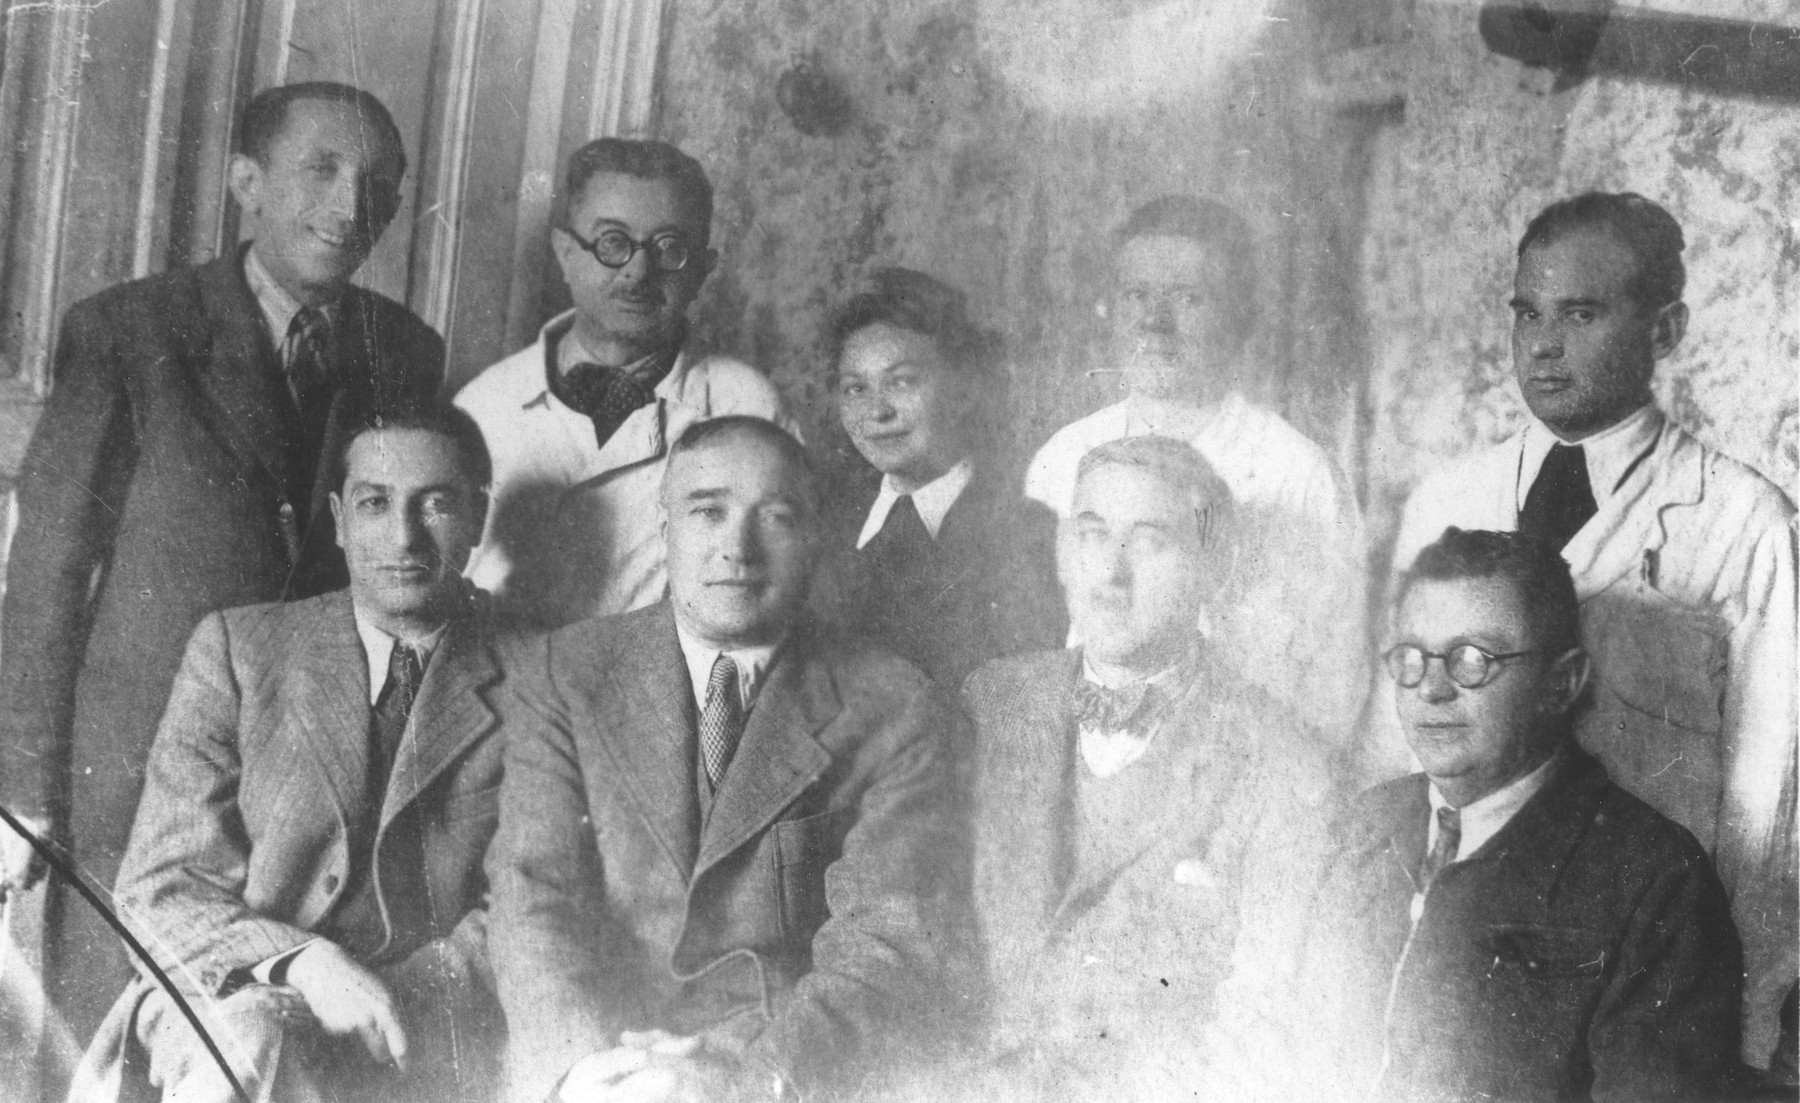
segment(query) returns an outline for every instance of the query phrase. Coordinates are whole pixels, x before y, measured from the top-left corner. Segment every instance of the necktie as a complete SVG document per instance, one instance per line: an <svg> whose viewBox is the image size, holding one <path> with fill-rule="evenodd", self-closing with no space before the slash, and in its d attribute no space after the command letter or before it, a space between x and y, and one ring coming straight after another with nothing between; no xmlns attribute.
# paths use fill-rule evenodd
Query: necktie
<svg viewBox="0 0 1800 1103"><path fill-rule="evenodd" d="M603 447L632 414L655 400L654 388L672 369L675 357L672 352L656 354L621 368L591 363L577 363L559 376L553 375L554 391L565 404L589 417L594 427L598 446Z"/></svg>
<svg viewBox="0 0 1800 1103"><path fill-rule="evenodd" d="M376 858L382 862L381 884L388 928L396 945L411 945L430 936L430 895L425 883L424 837L416 805L409 805L395 814ZM408 717L423 678L423 661L415 648L397 640L390 653L387 678L375 705L373 761L370 776L369 818L365 829L372 843L382 816L397 751L407 727Z"/></svg>
<svg viewBox="0 0 1800 1103"><path fill-rule="evenodd" d="M1447 806L1437 808L1438 835L1434 845L1421 866L1419 880L1421 887L1427 887L1443 868L1455 861L1460 842L1460 810Z"/></svg>
<svg viewBox="0 0 1800 1103"><path fill-rule="evenodd" d="M283 352L290 392L294 400L298 420L290 445L290 499L302 503L310 501L332 403L340 384L331 349L331 323L324 311L311 307L302 307L291 321Z"/></svg>
<svg viewBox="0 0 1800 1103"><path fill-rule="evenodd" d="M721 653L715 660L710 673L705 704L700 721L701 743L707 777L712 789L716 791L721 783L744 727L745 719L736 666L730 657Z"/></svg>
<svg viewBox="0 0 1800 1103"><path fill-rule="evenodd" d="M1519 513L1518 531L1538 537L1560 550L1598 511L1590 484L1583 447L1558 443L1550 449Z"/></svg>
<svg viewBox="0 0 1800 1103"><path fill-rule="evenodd" d="M303 305L291 320L283 351L290 387L297 404L304 413L310 405L316 405L321 394L328 396L339 384L331 354L331 325L328 316L320 309Z"/></svg>
<svg viewBox="0 0 1800 1103"><path fill-rule="evenodd" d="M389 769L407 724L408 716L422 679L423 663L417 652L409 645L397 640L390 654L387 679L377 699L374 712L379 762ZM387 769L381 771L384 789Z"/></svg>

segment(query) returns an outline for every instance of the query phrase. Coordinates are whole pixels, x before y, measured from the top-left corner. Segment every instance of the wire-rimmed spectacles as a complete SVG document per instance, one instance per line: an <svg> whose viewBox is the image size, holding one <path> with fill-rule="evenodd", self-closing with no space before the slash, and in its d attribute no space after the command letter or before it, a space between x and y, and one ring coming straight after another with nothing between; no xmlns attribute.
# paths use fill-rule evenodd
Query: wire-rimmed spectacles
<svg viewBox="0 0 1800 1103"><path fill-rule="evenodd" d="M1397 645L1382 656L1389 675L1403 688L1415 688L1424 680L1430 660L1437 659L1444 661L1446 673L1452 682L1464 689L1479 689L1493 679L1504 662L1532 654L1541 649L1531 649L1509 653L1492 653L1472 643L1462 643L1444 652L1431 652L1412 644Z"/></svg>
<svg viewBox="0 0 1800 1103"><path fill-rule="evenodd" d="M685 268L691 258L690 246L683 236L674 232L664 232L638 240L621 230L609 227L588 241L572 230L566 231L575 242L604 266L614 269L622 268L641 250L648 251L657 269L661 271L677 271Z"/></svg>

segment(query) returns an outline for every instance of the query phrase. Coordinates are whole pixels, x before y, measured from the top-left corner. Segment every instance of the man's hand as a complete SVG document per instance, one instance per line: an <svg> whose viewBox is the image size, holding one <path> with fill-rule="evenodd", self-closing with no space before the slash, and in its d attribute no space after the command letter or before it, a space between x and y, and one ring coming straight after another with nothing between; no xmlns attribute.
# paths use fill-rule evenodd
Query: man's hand
<svg viewBox="0 0 1800 1103"><path fill-rule="evenodd" d="M22 893L34 887L45 876L46 866L42 858L28 840L8 825L0 823L0 901L15 893ZM23 825L41 838L51 838L54 827L48 820L22 816L18 818Z"/></svg>
<svg viewBox="0 0 1800 1103"><path fill-rule="evenodd" d="M379 1064L391 1063L404 1072L408 1067L408 1042L392 993L380 979L331 942L321 939L306 947L287 965L286 983L300 992L325 1033L335 1036L354 1034L360 1038L372 1060Z"/></svg>
<svg viewBox="0 0 1800 1103"><path fill-rule="evenodd" d="M706 1055L698 1037L674 1035L661 1030L623 1032L617 1047L587 1055L570 1070L557 1094L562 1103L716 1103L730 1098L734 1087L733 1066Z"/></svg>

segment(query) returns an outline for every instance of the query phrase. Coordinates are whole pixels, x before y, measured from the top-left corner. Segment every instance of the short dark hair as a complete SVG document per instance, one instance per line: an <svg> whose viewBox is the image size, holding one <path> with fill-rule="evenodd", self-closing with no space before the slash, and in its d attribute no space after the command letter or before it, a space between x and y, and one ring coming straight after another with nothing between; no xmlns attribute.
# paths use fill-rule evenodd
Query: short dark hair
<svg viewBox="0 0 1800 1103"><path fill-rule="evenodd" d="M1237 321L1233 335L1240 347L1254 331L1257 319L1258 285L1257 242L1249 225L1237 211L1217 201L1184 194L1161 196L1137 207L1115 235L1118 249L1139 237L1183 237L1205 247L1228 267L1227 285L1234 298L1230 317Z"/></svg>
<svg viewBox="0 0 1800 1103"><path fill-rule="evenodd" d="M728 434L744 433L773 446L800 474L809 512L816 516L821 506L822 490L817 469L803 444L785 429L770 420L749 415L726 415L692 423L683 431L669 451L664 481L678 456L709 446Z"/></svg>
<svg viewBox="0 0 1800 1103"><path fill-rule="evenodd" d="M1572 231L1589 228L1605 229L1633 251L1639 265L1629 285L1629 293L1640 306L1655 309L1681 300L1685 286L1685 269L1681 257L1686 243L1680 225L1663 207L1639 194L1590 192L1553 202L1531 220L1518 244L1517 255L1521 259L1530 246L1554 242Z"/></svg>
<svg viewBox="0 0 1800 1103"><path fill-rule="evenodd" d="M480 427L468 413L448 401L436 398L405 399L365 404L353 411L349 426L334 451L329 472L332 488L341 493L348 474L348 454L356 440L369 432L408 429L432 432L447 438L454 444L462 473L470 479L475 489L485 495L493 479L492 460Z"/></svg>
<svg viewBox="0 0 1800 1103"><path fill-rule="evenodd" d="M1235 502L1228 486L1199 452L1190 443L1167 436L1148 434L1123 437L1100 444L1081 457L1077 467L1076 484L1097 468L1105 466L1124 466L1142 469L1186 495L1193 511L1201 543L1204 547L1216 547L1232 533L1235 516Z"/></svg>
<svg viewBox="0 0 1800 1103"><path fill-rule="evenodd" d="M698 219L702 247L709 241L714 201L713 187L699 162L672 144L658 140L605 137L588 142L571 155L564 175L563 186L555 200L556 219L560 225L568 227L571 207L591 178L600 173L615 173L647 180L666 180L674 186L682 204Z"/></svg>
<svg viewBox="0 0 1800 1103"><path fill-rule="evenodd" d="M925 336L934 342L947 367L971 384L971 401L964 424L971 443L977 446L996 445L1004 439L1010 421L1004 413L1008 400L1008 384L1003 365L1004 341L999 333L976 325L968 314L966 296L961 290L924 272L898 267L884 267L871 273L867 287L836 310L828 328L831 371L835 371L850 337L867 326L884 324Z"/></svg>
<svg viewBox="0 0 1800 1103"><path fill-rule="evenodd" d="M832 361L836 364L850 335L870 325L885 324L932 338L951 370L971 374L988 374L997 369L1003 352L1003 341L999 333L978 326L969 318L965 292L926 273L901 267L883 267L870 274L867 287L847 301L834 313L830 326Z"/></svg>
<svg viewBox="0 0 1800 1103"><path fill-rule="evenodd" d="M1437 540L1423 549L1401 579L1396 605L1417 582L1496 578L1511 584L1525 608L1535 644L1556 654L1581 646L1580 605L1569 568L1557 548L1537 537L1523 533L1463 529L1449 526Z"/></svg>
<svg viewBox="0 0 1800 1103"><path fill-rule="evenodd" d="M266 167L269 150L285 128L289 106L300 99L344 104L356 108L364 118L372 120L385 132L400 163L402 176L406 166L406 155L401 132L388 110L374 95L354 86L328 81L312 81L266 88L255 94L241 112L234 138L234 152L249 157Z"/></svg>

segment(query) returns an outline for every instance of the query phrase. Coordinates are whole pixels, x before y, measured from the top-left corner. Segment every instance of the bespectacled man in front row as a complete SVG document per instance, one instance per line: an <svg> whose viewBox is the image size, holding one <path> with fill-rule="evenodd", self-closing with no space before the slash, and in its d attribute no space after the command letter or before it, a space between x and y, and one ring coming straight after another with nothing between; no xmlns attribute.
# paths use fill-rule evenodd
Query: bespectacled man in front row
<svg viewBox="0 0 1800 1103"><path fill-rule="evenodd" d="M623 616L590 619L531 642L510 668L502 825L487 863L494 883L494 969L510 1032L506 1076L513 1103L808 1098L839 1098L887 1058L922 1054L918 1033L942 1025L947 901L954 891L956 831L947 814L944 739L950 711L916 668L881 649L827 635L807 622L805 600L821 542L817 481L802 445L772 422L740 415L695 423L674 443L660 490L671 597Z"/></svg>
<svg viewBox="0 0 1800 1103"><path fill-rule="evenodd" d="M1594 662L1593 705L1577 722L1577 738L1623 786L1695 834L1712 855L1743 938L1748 975L1743 1012L1743 1058L1765 1068L1778 1047L1791 1074L1794 1034L1780 1030L1777 1010L1800 976L1800 856L1796 856L1796 758L1800 735L1797 665L1795 506L1775 483L1700 441L1654 406L1652 384L1658 366L1676 359L1688 324L1683 230L1667 210L1637 194L1588 193L1553 203L1532 220L1519 241L1511 304L1513 364L1530 420L1511 438L1448 465L1421 483L1407 503L1395 550L1396 570L1447 527L1534 533L1562 551L1581 602L1582 644Z"/></svg>
<svg viewBox="0 0 1800 1103"><path fill-rule="evenodd" d="M1573 582L1555 547L1525 534L1451 529L1421 552L1399 585L1395 645L1385 656L1406 737L1424 772L1379 785L1357 798L1332 837L1302 972L1303 1005L1323 996L1324 1018L1296 1033L1294 1069L1322 1078L1309 1091L1284 1094L1308 1098L1702 1101L1724 1096L1737 1055L1742 956L1721 883L1694 836L1609 780L1606 769L1575 742L1574 726L1590 681Z"/></svg>
<svg viewBox="0 0 1800 1103"><path fill-rule="evenodd" d="M117 888L121 911L202 1017L250 1098L281 1103L460 1103L490 1098L502 1028L486 962L484 850L496 827L501 743L490 699L501 677L483 596L460 573L481 532L490 466L478 427L447 403L397 404L355 421L336 462L330 503L351 587L299 602L234 608L206 616L191 637L155 742ZM117 1000L86 1059L72 1098L89 1103L148 1085L183 1103L236 1103L234 1091L166 992L140 978Z"/></svg>

